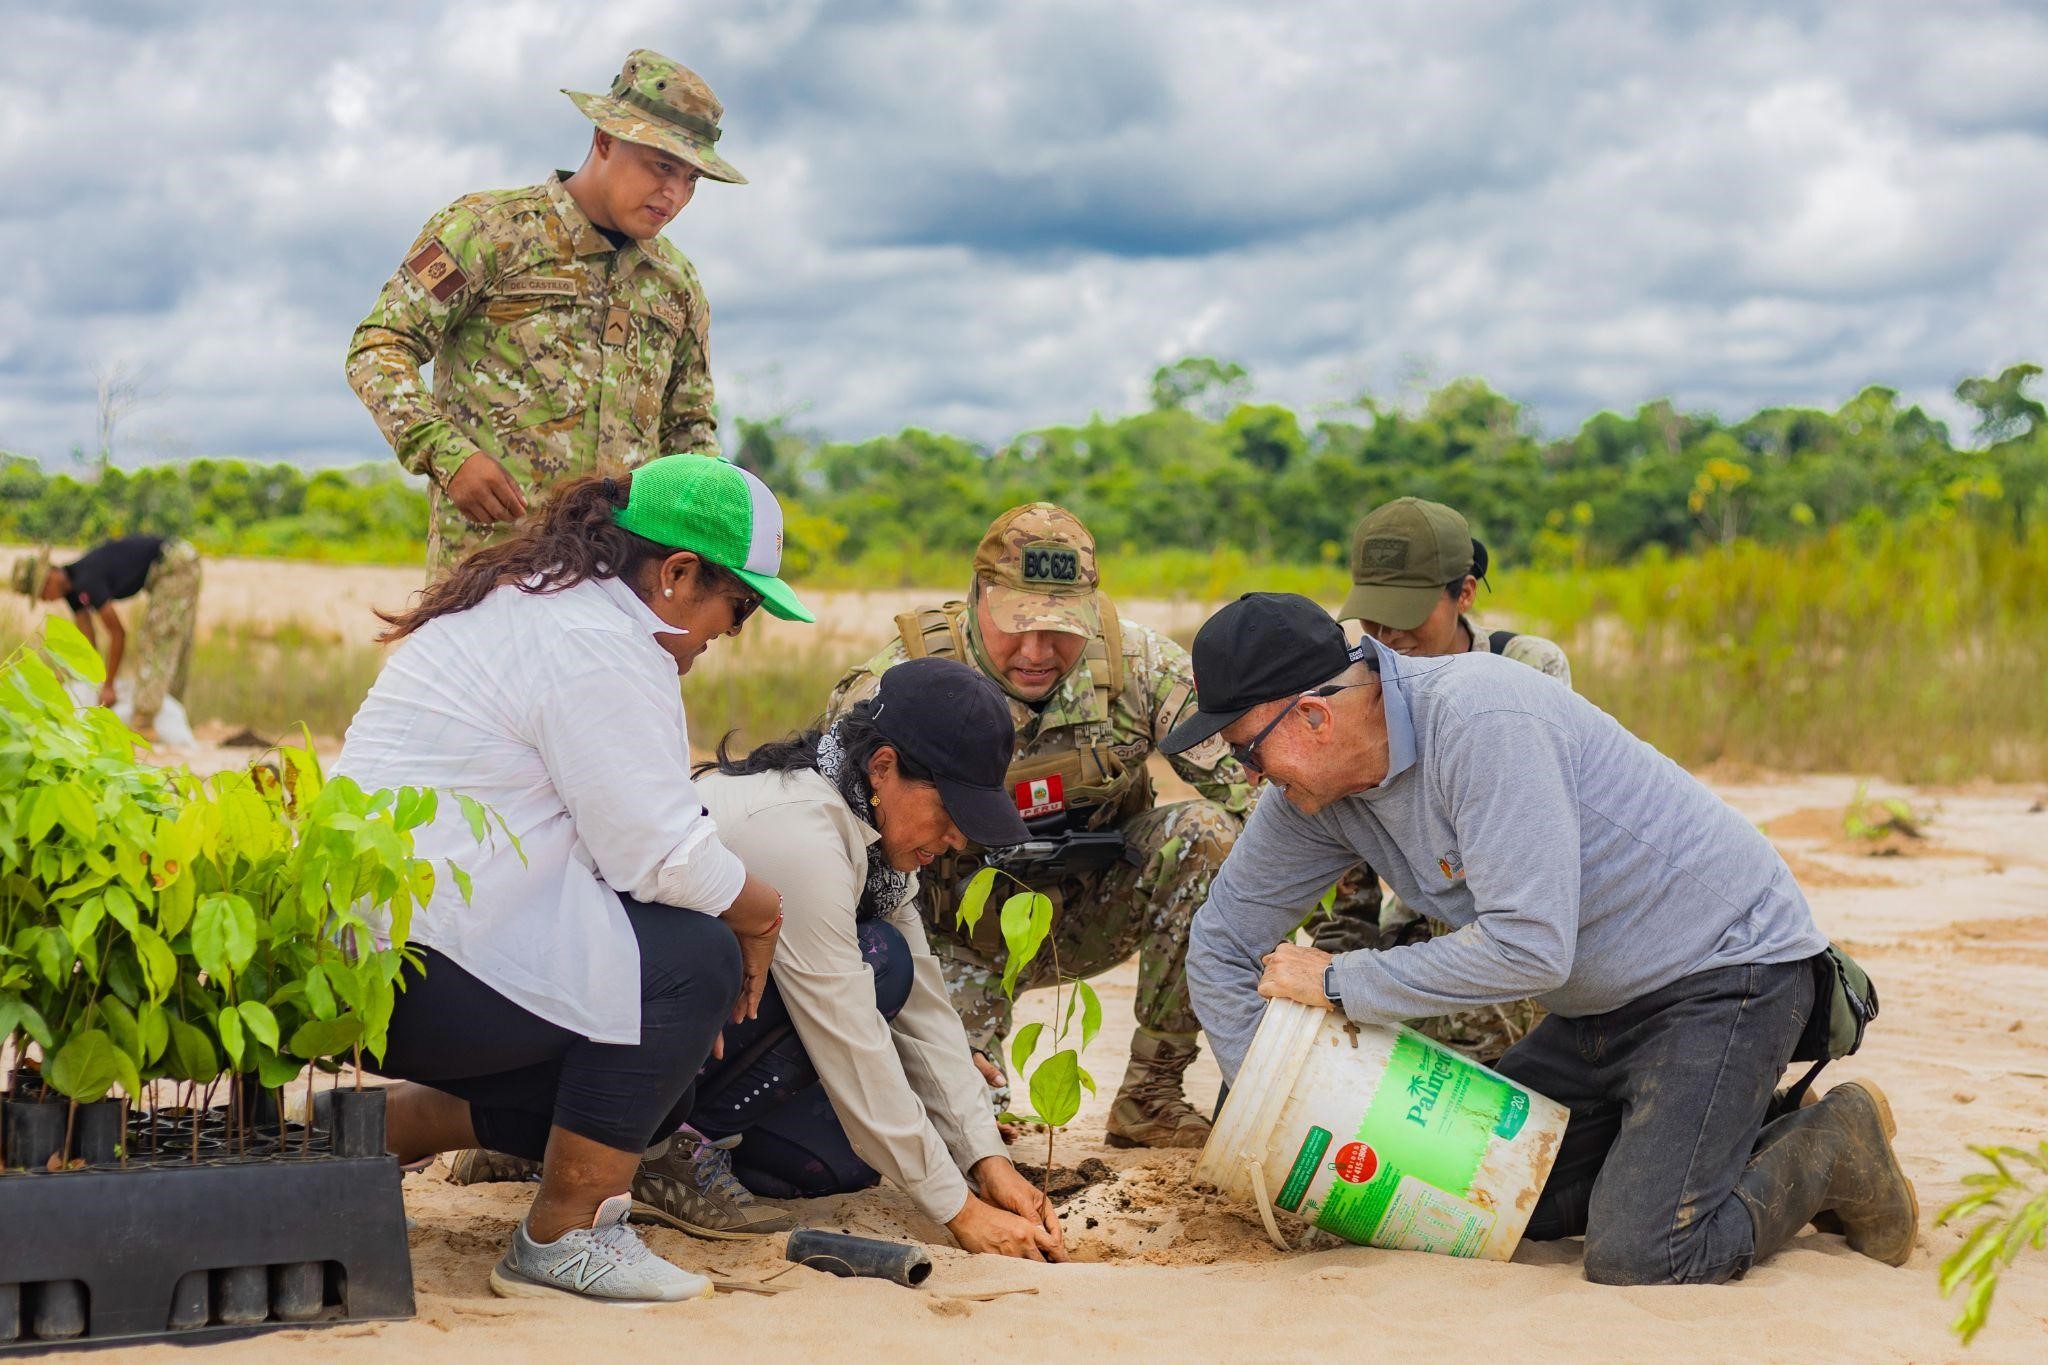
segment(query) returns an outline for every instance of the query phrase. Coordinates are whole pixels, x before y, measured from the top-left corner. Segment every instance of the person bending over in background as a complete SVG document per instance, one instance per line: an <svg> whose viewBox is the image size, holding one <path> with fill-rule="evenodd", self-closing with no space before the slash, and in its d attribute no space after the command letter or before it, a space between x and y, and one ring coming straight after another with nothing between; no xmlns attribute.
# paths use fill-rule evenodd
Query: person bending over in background
<svg viewBox="0 0 2048 1365"><path fill-rule="evenodd" d="M694 1159L649 1160L634 1188L644 1211L692 1232L720 1231L746 1215L723 1193L726 1152L745 1188L774 1197L813 1197L869 1187L883 1174L968 1250L1039 1259L1066 1259L1059 1222L1047 1199L1011 1163L916 906L918 870L969 844L1002 848L1029 836L1003 781L1016 738L1007 707L994 685L957 661L921 658L887 670L876 692L830 724L734 757L721 748L717 764L698 767L699 789L727 847L782 895L786 917L757 1019L727 1030L725 1056L700 1076L691 1126L716 1141L695 1147Z"/></svg>
<svg viewBox="0 0 2048 1365"><path fill-rule="evenodd" d="M452 800L416 838L419 856L454 861L472 878L467 896L444 874L412 923L424 970L406 970L380 1072L406 1081L388 1099L388 1146L404 1161L478 1145L543 1161L540 1188L489 1283L500 1296L571 1295L612 1302L670 1301L711 1293L710 1283L651 1255L627 1226L632 1178L648 1146L675 1131L690 1111L692 1081L726 1026L755 1013L780 922L777 892L722 845L690 779L687 725L676 682L714 640L736 633L759 605L786 619L812 619L779 578L781 509L758 479L716 459L675 454L618 478L575 481L523 532L466 560L391 622L382 639L398 643L350 727L335 771L369 788L417 786L467 794L486 804L513 837L478 846Z"/></svg>
<svg viewBox="0 0 2048 1365"><path fill-rule="evenodd" d="M1268 998L1285 998L1380 1025L1534 995L1551 1013L1497 1064L1500 1074L1569 1106L1571 1119L1525 1235L1541 1241L1584 1234L1584 1274L1616 1284L1722 1283L1790 1241L1817 1212L1834 1212L1853 1249L1898 1266L1914 1249L1918 1204L1890 1146L1893 1124L1886 1099L1869 1083L1838 1084L1817 1103L1766 1123L1776 1084L1816 1004L1815 958L1829 949L1784 861L1757 829L1672 762L1573 692L1492 654L1410 660L1367 639L1352 651L1337 623L1306 597L1253 593L1212 616L1193 644L1200 709L1165 741L1168 750L1220 737L1270 784L1196 918L1189 955L1190 991L1226 1079L1235 1079ZM1333 955L1287 942L1303 902L1361 860L1376 868L1407 901L1457 930L1414 946Z"/></svg>
<svg viewBox="0 0 2048 1365"><path fill-rule="evenodd" d="M167 694L183 700L194 640L201 573L199 553L182 539L132 534L99 544L70 565L52 566L47 549L17 561L12 581L16 591L44 601L64 600L72 609L77 625L97 648L100 643L96 625L105 627L106 678L97 696L98 705L111 708L117 703L116 675L125 659L127 634L113 603L147 592L148 601L137 630L136 677L129 724L146 738L155 739L154 724Z"/></svg>
<svg viewBox="0 0 2048 1365"><path fill-rule="evenodd" d="M1488 550L1473 536L1463 515L1443 504L1406 496L1373 509L1356 525L1351 542L1351 589L1336 619L1359 621L1363 631L1391 651L1407 657L1439 657L1476 652L1494 654L1528 665L1570 687L1570 667L1563 648L1543 637L1481 626L1469 615L1479 583L1488 573ZM1440 930L1394 895L1384 895L1377 873L1362 865L1340 877L1330 911L1311 920L1313 946L1331 954L1423 942ZM1541 1006L1523 999L1412 1022L1417 1030L1490 1065L1542 1018Z"/></svg>

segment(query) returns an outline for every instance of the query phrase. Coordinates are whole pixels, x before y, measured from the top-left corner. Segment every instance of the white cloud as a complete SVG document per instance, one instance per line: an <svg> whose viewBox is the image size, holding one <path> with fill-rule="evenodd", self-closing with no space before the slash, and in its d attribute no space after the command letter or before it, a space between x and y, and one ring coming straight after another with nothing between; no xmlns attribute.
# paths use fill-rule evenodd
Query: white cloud
<svg viewBox="0 0 2048 1365"><path fill-rule="evenodd" d="M696 65L727 103L725 148L754 184L706 187L672 233L701 269L714 310L713 361L728 413L798 407L801 421L849 438L916 424L986 439L1141 403L1151 368L1185 351L1206 350L1250 365L1263 396L1308 407L1431 374L1477 373L1535 406L1551 428L1660 396L1737 413L1772 401L1834 404L1873 380L1940 406L1956 378L2047 353L2048 21L2031 5L1515 3L1048 3L1020 6L827 0L717 7L636 0L591 11L532 0L312 10L254 4L33 6L0 0L0 174L13 189L0 203L0 445L54 457L90 433L92 364L126 356L165 390L149 422L173 449L325 460L380 457L384 448L339 374L344 340L424 219L460 192L529 182L580 157L588 128L556 88L603 88L628 47L649 44Z"/></svg>

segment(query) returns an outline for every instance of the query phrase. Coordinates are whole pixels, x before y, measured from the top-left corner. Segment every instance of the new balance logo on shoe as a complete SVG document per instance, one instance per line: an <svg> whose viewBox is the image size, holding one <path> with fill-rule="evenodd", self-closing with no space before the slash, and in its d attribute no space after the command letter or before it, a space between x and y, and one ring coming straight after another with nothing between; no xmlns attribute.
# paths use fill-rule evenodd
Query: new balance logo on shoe
<svg viewBox="0 0 2048 1365"><path fill-rule="evenodd" d="M573 1287L578 1293L588 1293L595 1284L614 1269L613 1265L604 1263L592 1264L589 1250L583 1250L550 1268L548 1273L554 1278Z"/></svg>

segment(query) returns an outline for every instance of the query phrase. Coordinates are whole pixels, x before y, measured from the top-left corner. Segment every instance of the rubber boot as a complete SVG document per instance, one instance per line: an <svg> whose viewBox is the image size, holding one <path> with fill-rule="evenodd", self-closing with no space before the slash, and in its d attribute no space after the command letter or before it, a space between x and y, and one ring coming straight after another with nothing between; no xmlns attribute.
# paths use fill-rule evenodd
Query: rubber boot
<svg viewBox="0 0 2048 1365"><path fill-rule="evenodd" d="M1900 1167L1890 1141L1897 1129L1887 1100L1874 1084L1859 1082L1834 1087L1818 1104L1795 1111L1770 1126L1734 1191L1750 1211L1755 1230L1755 1257L1759 1260L1790 1242L1817 1213L1833 1212L1852 1249L1893 1266L1905 1265L1914 1248L1918 1222L1917 1194Z"/></svg>
<svg viewBox="0 0 2048 1365"><path fill-rule="evenodd" d="M1183 1093L1183 1076L1200 1051L1193 1035L1166 1034L1140 1028L1133 1036L1130 1060L1123 1083L1113 1103L1107 1125L1106 1140L1113 1147L1198 1148L1205 1144L1211 1131L1210 1122L1188 1104Z"/></svg>

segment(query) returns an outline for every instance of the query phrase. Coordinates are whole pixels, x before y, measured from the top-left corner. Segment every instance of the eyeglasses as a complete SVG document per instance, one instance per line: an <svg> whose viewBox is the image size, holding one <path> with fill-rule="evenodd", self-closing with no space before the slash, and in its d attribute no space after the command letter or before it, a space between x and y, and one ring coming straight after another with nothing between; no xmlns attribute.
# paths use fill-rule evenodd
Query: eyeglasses
<svg viewBox="0 0 2048 1365"><path fill-rule="evenodd" d="M1295 696L1259 733L1245 744L1228 744L1229 754L1243 767L1254 772L1264 772L1257 758L1257 750L1264 741L1301 701L1311 698L1327 698L1345 690L1367 685L1363 683L1329 684Z"/></svg>
<svg viewBox="0 0 2048 1365"><path fill-rule="evenodd" d="M734 617L731 630L737 632L746 621L762 604L764 599L760 594L749 591L728 595L734 609Z"/></svg>

